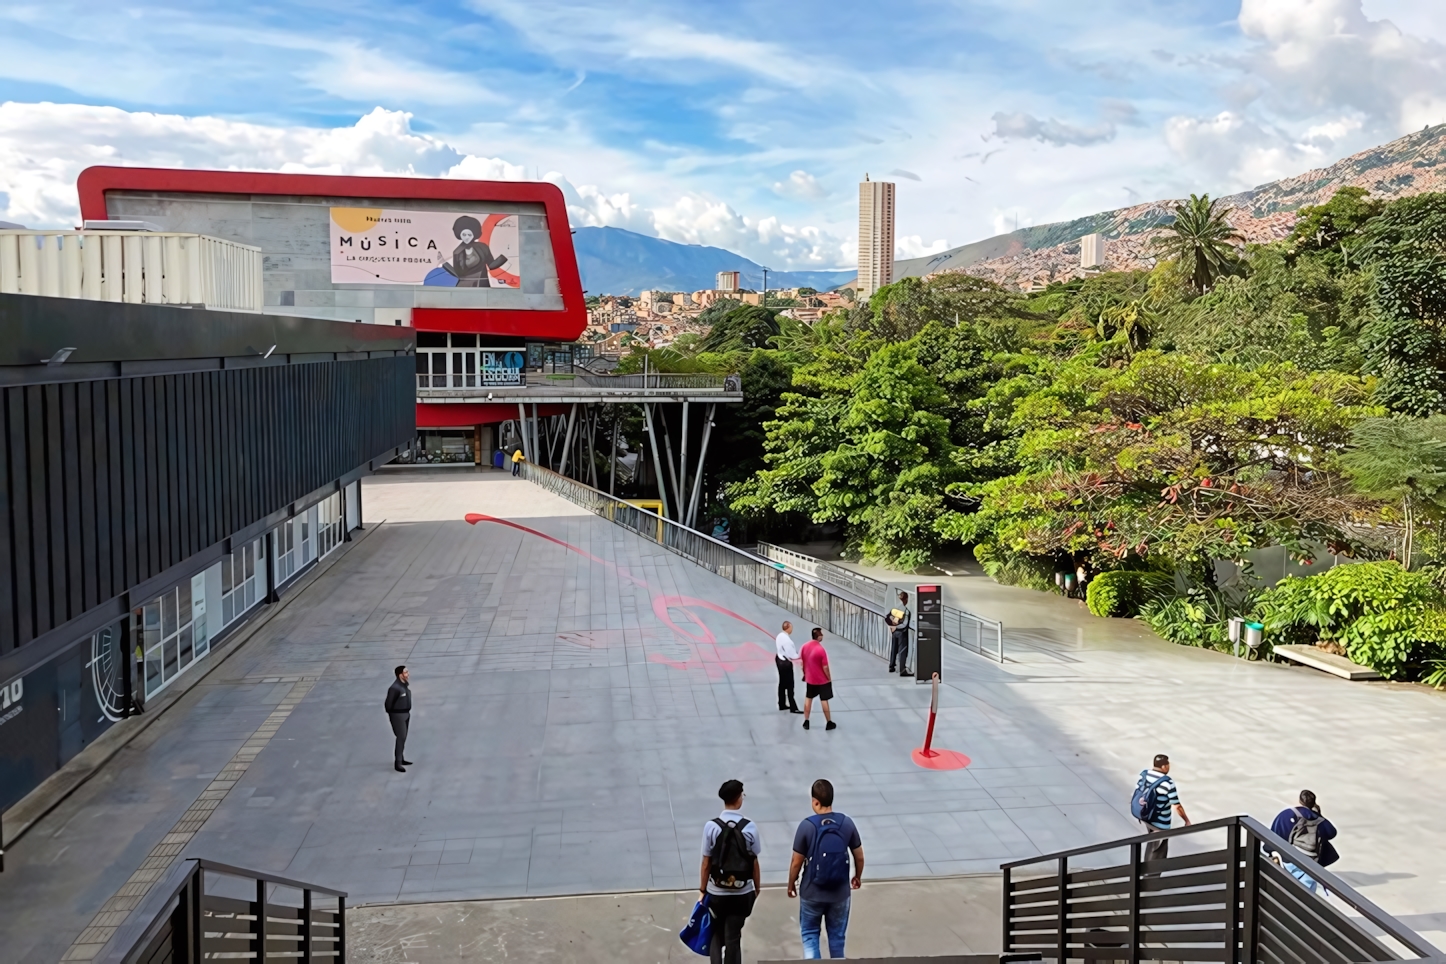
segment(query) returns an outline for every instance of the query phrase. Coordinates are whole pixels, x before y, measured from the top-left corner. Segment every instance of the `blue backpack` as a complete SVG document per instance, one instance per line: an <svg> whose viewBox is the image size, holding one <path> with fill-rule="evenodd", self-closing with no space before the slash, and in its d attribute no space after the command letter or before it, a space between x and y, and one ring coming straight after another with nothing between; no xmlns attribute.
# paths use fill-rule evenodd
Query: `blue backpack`
<svg viewBox="0 0 1446 964"><path fill-rule="evenodd" d="M847 843L843 836L841 823L827 814L815 814L807 819L815 826L814 838L808 857L807 873L810 884L818 888L832 890L846 884L849 879L849 863Z"/></svg>
<svg viewBox="0 0 1446 964"><path fill-rule="evenodd" d="M1135 791L1131 799L1131 813L1136 819L1152 824L1160 817L1162 808L1157 788L1169 778L1166 774L1152 781L1148 780L1148 771L1142 771Z"/></svg>

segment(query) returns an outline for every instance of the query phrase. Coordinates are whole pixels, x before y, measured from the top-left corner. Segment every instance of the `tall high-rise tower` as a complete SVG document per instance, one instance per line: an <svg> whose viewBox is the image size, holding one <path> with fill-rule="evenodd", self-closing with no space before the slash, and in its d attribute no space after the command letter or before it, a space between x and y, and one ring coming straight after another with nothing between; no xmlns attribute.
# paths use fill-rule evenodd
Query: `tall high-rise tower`
<svg viewBox="0 0 1446 964"><path fill-rule="evenodd" d="M859 299L866 299L879 288L891 283L895 245L895 184L890 182L872 182L866 174L865 180L859 184L859 278L857 295Z"/></svg>

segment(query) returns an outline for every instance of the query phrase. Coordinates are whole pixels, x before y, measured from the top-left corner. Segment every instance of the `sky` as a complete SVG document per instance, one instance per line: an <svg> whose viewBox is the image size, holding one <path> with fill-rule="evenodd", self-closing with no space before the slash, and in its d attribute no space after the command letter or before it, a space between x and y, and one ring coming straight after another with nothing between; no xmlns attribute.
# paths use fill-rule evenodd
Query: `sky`
<svg viewBox="0 0 1446 964"><path fill-rule="evenodd" d="M1446 118L1446 0L895 0L887 4L834 0L695 2L521 0L212 2L208 0L114 0L110 3L0 0L0 219L42 228L77 224L76 174L93 164L553 181L566 193L572 225L610 225L676 241L723 246L776 269L851 268L857 263L857 182L865 176L897 183L898 257L925 255L1012 229L1193 192L1224 194L1320 166Z"/></svg>

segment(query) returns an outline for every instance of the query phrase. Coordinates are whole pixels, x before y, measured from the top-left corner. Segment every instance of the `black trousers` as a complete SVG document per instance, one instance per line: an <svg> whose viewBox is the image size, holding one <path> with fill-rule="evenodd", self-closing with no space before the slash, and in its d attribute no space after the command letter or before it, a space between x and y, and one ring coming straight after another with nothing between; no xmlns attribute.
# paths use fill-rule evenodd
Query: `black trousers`
<svg viewBox="0 0 1446 964"><path fill-rule="evenodd" d="M795 678L793 662L776 656L775 661L779 677L778 690L778 701L779 709L797 709L795 693Z"/></svg>
<svg viewBox="0 0 1446 964"><path fill-rule="evenodd" d="M747 918L751 914L757 894L752 893L722 896L709 895L709 908L713 918L713 925L710 949L710 964L741 964L741 933Z"/></svg>
<svg viewBox="0 0 1446 964"><path fill-rule="evenodd" d="M395 740L394 758L396 765L403 765L405 748L409 727L410 712L406 712L388 713Z"/></svg>
<svg viewBox="0 0 1446 964"><path fill-rule="evenodd" d="M891 635L890 658L889 672L894 672L897 660L898 670L901 675L907 675L909 644L908 629L895 629Z"/></svg>

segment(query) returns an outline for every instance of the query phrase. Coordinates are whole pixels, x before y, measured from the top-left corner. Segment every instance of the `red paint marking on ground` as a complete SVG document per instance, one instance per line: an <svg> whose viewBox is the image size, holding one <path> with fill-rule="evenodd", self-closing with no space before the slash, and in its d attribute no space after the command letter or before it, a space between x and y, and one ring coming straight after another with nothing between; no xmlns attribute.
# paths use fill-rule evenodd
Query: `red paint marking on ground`
<svg viewBox="0 0 1446 964"><path fill-rule="evenodd" d="M970 765L971 759L966 755L953 750L941 749L931 749L926 757L923 748L918 748L912 751L913 762L920 767L933 770L953 770L965 768Z"/></svg>
<svg viewBox="0 0 1446 964"><path fill-rule="evenodd" d="M741 622L772 640L767 630L738 613L710 601L685 596L655 595L651 597L653 610L658 619L688 644L691 654L686 661L673 660L659 653L649 653L648 660L682 670L701 667L712 681L720 679L740 669L748 669L773 663L774 651L751 641L721 648L711 629L692 611L694 607L719 613ZM464 518L470 524L488 522L510 527L541 538L578 554L617 573L620 578L645 589L649 588L647 583L618 566L548 534L512 521L479 513L467 513ZM701 632L686 629L674 622L672 609L678 609L687 614L687 621Z"/></svg>
<svg viewBox="0 0 1446 964"><path fill-rule="evenodd" d="M591 561L611 569L624 579L636 585L646 588L648 583L630 574L627 570L608 561L595 556L582 549L541 531L508 520L479 513L468 513L463 517L467 523L475 525L479 522L489 522L513 528L539 537L585 557Z"/></svg>

